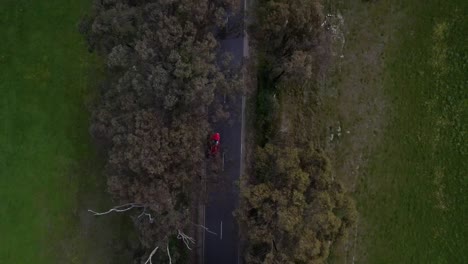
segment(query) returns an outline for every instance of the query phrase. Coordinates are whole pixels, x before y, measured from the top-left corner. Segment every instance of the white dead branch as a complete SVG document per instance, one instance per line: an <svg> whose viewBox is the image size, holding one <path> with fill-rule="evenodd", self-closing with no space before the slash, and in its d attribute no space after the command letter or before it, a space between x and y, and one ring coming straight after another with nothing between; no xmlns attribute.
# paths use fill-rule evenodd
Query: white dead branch
<svg viewBox="0 0 468 264"><path fill-rule="evenodd" d="M167 251L170 263L171 264L172 264L172 261L169 249L168 244L167 246Z"/></svg>
<svg viewBox="0 0 468 264"><path fill-rule="evenodd" d="M195 244L195 240L192 238L188 236L179 230L178 229L178 234L177 239L182 239L182 240L186 246L189 250L192 250L190 246L189 245L190 243Z"/></svg>
<svg viewBox="0 0 468 264"><path fill-rule="evenodd" d="M146 213L146 211L147 207L144 207L144 210L142 212L137 218L141 218L143 216L148 216L150 223L153 223L154 221L154 219L150 213Z"/></svg>
<svg viewBox="0 0 468 264"><path fill-rule="evenodd" d="M88 209L88 211L92 213L96 216L99 216L108 214L112 212L120 213L125 212L134 208L140 208L145 207L144 205L136 203L128 203L130 204L126 204L118 206L112 208L107 211L103 212L98 212Z"/></svg>
<svg viewBox="0 0 468 264"><path fill-rule="evenodd" d="M156 252L158 248L157 246L151 253L149 256L149 257L145 263L143 264L152 264L152 260L151 260L153 256Z"/></svg>
<svg viewBox="0 0 468 264"><path fill-rule="evenodd" d="M193 224L196 226L203 228L204 230L214 235L216 235L218 234L210 230L206 227L202 225L198 224L192 223Z"/></svg>

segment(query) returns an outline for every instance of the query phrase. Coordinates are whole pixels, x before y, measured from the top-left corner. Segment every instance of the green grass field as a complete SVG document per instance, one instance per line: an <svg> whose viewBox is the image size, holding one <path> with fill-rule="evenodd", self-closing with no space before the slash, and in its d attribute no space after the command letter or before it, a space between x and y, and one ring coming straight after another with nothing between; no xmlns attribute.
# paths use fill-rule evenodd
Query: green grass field
<svg viewBox="0 0 468 264"><path fill-rule="evenodd" d="M85 263L84 259L97 252L89 252L90 248L97 247L100 239L104 240L113 238L89 223L89 230L83 230L83 206L109 206L109 200L104 193L105 181L100 174L101 166L88 135L88 112L84 104L91 99L90 87L94 88L98 61L87 52L83 39L77 32L77 23L82 15L89 11L91 1L64 1L0 0L0 7L0 83L0 238L0 263ZM88 232L96 232L96 237L92 237ZM101 255L109 252L103 247ZM110 226L118 220L105 223Z"/></svg>
<svg viewBox="0 0 468 264"><path fill-rule="evenodd" d="M359 237L359 249L357 258L368 263L468 263L468 164L468 148L466 138L468 116L468 18L468 2L461 0L444 1L406 1L399 6L405 15L386 51L384 88L387 96L391 102L390 121L382 137L382 144L377 147L369 163L368 171L361 177L356 194L364 232Z"/></svg>

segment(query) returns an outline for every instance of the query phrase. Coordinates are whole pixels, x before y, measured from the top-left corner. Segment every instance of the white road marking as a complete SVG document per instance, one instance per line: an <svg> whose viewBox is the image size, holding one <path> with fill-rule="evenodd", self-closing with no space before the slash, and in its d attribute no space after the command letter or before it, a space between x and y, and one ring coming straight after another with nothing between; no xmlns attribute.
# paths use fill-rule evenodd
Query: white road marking
<svg viewBox="0 0 468 264"><path fill-rule="evenodd" d="M243 161L244 143L244 121L245 111L245 107L246 99L244 94L242 97L242 108L241 131L241 135L240 154L240 175L238 176L242 177L243 171Z"/></svg>
<svg viewBox="0 0 468 264"><path fill-rule="evenodd" d="M202 263L204 263L205 246L205 230L203 230L203 238L202 242L203 240L202 247ZM206 212L206 208L204 204L203 206L203 226L205 226Z"/></svg>
<svg viewBox="0 0 468 264"><path fill-rule="evenodd" d="M224 173L225 163L225 154L223 151L222 158L222 170Z"/></svg>

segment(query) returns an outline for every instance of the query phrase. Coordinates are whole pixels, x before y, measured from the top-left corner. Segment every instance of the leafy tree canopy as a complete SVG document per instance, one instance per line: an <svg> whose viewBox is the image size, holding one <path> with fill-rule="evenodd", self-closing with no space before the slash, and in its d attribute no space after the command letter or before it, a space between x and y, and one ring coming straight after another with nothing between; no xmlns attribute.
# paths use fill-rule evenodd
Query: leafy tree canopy
<svg viewBox="0 0 468 264"><path fill-rule="evenodd" d="M245 225L248 230L249 249L246 259L248 263L323 263L328 256L331 244L346 235L347 228L354 224L356 217L355 205L352 199L346 195L341 185L332 179L328 160L318 151L311 147L302 149L267 144L264 148L258 148L255 167L257 182L246 187L242 192L243 200L243 210L239 214L241 222Z"/></svg>
<svg viewBox="0 0 468 264"><path fill-rule="evenodd" d="M300 84L313 78L317 68L316 49L319 44L320 39L320 34L322 31L321 24L324 20L320 1L314 0L262 0L258 2L258 22L254 27L255 36L263 52L265 63L269 68L271 81L276 81L283 79L288 82L294 82Z"/></svg>
<svg viewBox="0 0 468 264"><path fill-rule="evenodd" d="M154 222L145 217L135 218L135 222L139 228L143 245L149 248L159 245L164 248L169 238L180 230L188 229L190 221L189 200L193 197L203 164L205 138L209 131L208 110L212 105L217 91L229 92L234 85L234 75L223 68L217 53L218 43L213 34L214 30L225 23L226 10L232 5L229 1L217 0L95 0L93 14L80 24L80 30L88 40L89 48L104 57L108 70L108 78L102 86L100 99L93 109L91 132L99 140L103 142L108 154L106 172L110 191L120 203L132 202L147 205L146 212L153 216Z"/></svg>

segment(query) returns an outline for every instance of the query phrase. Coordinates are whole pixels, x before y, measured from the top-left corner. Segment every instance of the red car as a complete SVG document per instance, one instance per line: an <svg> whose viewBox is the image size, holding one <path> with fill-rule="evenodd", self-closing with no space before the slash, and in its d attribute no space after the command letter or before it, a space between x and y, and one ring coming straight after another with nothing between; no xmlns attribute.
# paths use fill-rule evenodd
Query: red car
<svg viewBox="0 0 468 264"><path fill-rule="evenodd" d="M220 135L219 133L215 133L210 136L209 156L215 156L219 153L220 147Z"/></svg>

